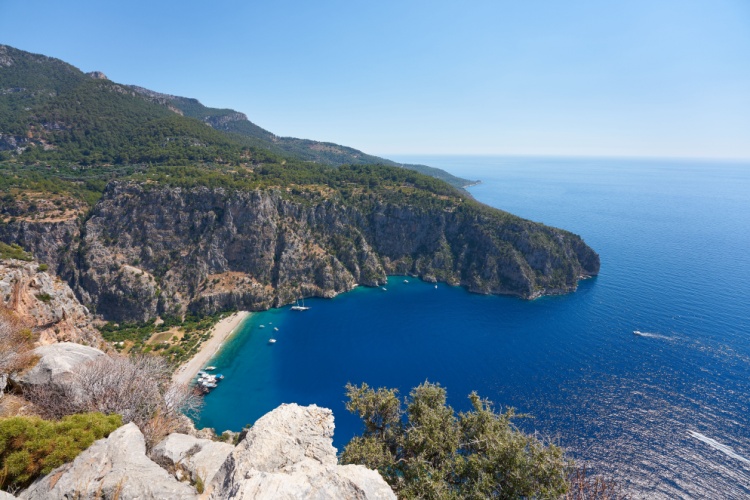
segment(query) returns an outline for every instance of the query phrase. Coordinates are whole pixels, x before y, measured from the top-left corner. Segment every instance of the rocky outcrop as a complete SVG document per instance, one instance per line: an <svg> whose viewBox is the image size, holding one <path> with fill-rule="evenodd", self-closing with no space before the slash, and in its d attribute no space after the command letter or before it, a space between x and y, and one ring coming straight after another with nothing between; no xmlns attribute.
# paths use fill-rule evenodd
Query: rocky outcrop
<svg viewBox="0 0 750 500"><path fill-rule="evenodd" d="M198 499L198 492L192 485L206 485L201 498L224 499L307 499L311 498L374 499L395 499L393 492L378 472L356 465L338 466L332 439L334 426L332 411L314 405L305 407L292 404L279 407L258 420L237 447L180 434L172 434L152 450L152 460L147 456L144 437L136 425L131 423L119 428L107 438L97 441L71 463L63 465L37 481L19 496L25 499L169 499Z"/></svg>
<svg viewBox="0 0 750 500"><path fill-rule="evenodd" d="M281 406L259 419L226 460L207 490L211 499L247 499L314 498L379 499L396 499L395 495L379 474L362 466L337 466L336 449L331 445L334 426L332 411L314 405L303 407L293 404Z"/></svg>
<svg viewBox="0 0 750 500"><path fill-rule="evenodd" d="M177 500L198 498L194 488L188 484L179 482L146 456L145 438L135 424L130 423L113 432L108 438L97 441L80 455L71 463L59 467L24 491L19 498L28 499L100 499L139 500L150 499Z"/></svg>
<svg viewBox="0 0 750 500"><path fill-rule="evenodd" d="M230 453L234 450L234 446L228 443L218 442L207 439L202 439L183 434L173 433L155 446L151 452L151 458L169 471L174 473L177 480L188 476L193 483L200 480L205 484L209 484Z"/></svg>
<svg viewBox="0 0 750 500"><path fill-rule="evenodd" d="M34 350L34 354L40 360L28 371L19 375L14 381L26 385L40 385L49 383L53 381L65 381L79 365L105 355L105 353L95 348L68 342L63 342L38 347Z"/></svg>
<svg viewBox="0 0 750 500"><path fill-rule="evenodd" d="M28 262L12 259L0 261L0 304L14 312L24 324L39 334L39 343L44 344L67 341L96 346L102 341L99 332L91 325L91 317L86 307L82 306L67 283L41 269L37 262Z"/></svg>
<svg viewBox="0 0 750 500"><path fill-rule="evenodd" d="M232 112L220 115L215 115L204 118L204 121L214 128L221 129L226 128L227 124L234 122L248 121L247 117L244 113L238 112Z"/></svg>
<svg viewBox="0 0 750 500"><path fill-rule="evenodd" d="M105 80L109 79L108 78L103 72L99 71L94 71L86 73L86 75L94 79Z"/></svg>
<svg viewBox="0 0 750 500"><path fill-rule="evenodd" d="M269 190L240 191L199 187L187 189L120 182L112 183L84 226L74 282L79 297L109 319L141 322L158 315L180 314L188 310L207 313L229 308L260 310L289 303L302 296L332 297L359 284L376 285L383 282L387 274L409 274L428 280L460 284L478 293L510 294L528 298L575 290L578 279L598 273L600 259L578 236L459 199L432 199L426 207L412 204L407 197L388 202L370 198L348 203L316 194Z"/></svg>

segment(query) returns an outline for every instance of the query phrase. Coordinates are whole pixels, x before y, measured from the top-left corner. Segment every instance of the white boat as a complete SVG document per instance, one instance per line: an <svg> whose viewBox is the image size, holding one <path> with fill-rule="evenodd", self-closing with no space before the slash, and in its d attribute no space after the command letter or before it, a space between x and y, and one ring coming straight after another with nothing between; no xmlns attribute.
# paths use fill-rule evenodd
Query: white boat
<svg viewBox="0 0 750 500"><path fill-rule="evenodd" d="M265 325L259 325L259 328L265 328Z"/></svg>
<svg viewBox="0 0 750 500"><path fill-rule="evenodd" d="M409 281L408 279L404 279L403 282L404 283L406 284L410 282Z"/></svg>
<svg viewBox="0 0 750 500"><path fill-rule="evenodd" d="M644 334L641 331L635 330L634 329L633 334L638 336L642 336Z"/></svg>
<svg viewBox="0 0 750 500"><path fill-rule="evenodd" d="M216 366L208 366L203 369L206 371L211 371L216 369Z"/></svg>
<svg viewBox="0 0 750 500"><path fill-rule="evenodd" d="M273 338L268 341L269 344L273 344L276 343L276 339L273 339Z"/></svg>
<svg viewBox="0 0 750 500"><path fill-rule="evenodd" d="M436 290L438 287L438 286L436 283L434 287Z"/></svg>
<svg viewBox="0 0 750 500"><path fill-rule="evenodd" d="M386 291L388 290L384 287L382 287L380 288L384 291Z"/></svg>
<svg viewBox="0 0 750 500"><path fill-rule="evenodd" d="M279 328L278 327L274 327L274 331L279 331Z"/></svg>
<svg viewBox="0 0 750 500"><path fill-rule="evenodd" d="M306 307L304 304L304 298L301 306L298 299L295 304L295 305L291 307L292 312L293 311L305 311L310 309L310 307Z"/></svg>

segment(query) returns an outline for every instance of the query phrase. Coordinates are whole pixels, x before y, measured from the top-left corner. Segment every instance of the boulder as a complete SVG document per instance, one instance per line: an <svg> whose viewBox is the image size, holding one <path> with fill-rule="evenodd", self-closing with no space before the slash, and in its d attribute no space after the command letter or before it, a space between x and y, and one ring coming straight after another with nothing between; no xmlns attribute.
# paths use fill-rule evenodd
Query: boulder
<svg viewBox="0 0 750 500"><path fill-rule="evenodd" d="M114 431L108 438L99 440L82 453L71 463L63 465L35 483L21 494L20 498L27 499L116 499L122 500L165 499L197 499L197 494L194 488L187 484L179 482L166 471L146 456L146 449L144 436L135 424L129 423Z"/></svg>
<svg viewBox="0 0 750 500"><path fill-rule="evenodd" d="M314 406L301 407L295 404L282 405L259 419L228 457L206 490L211 499L292 499L297 498L396 499L394 493L378 473L358 465L337 466L336 450L332 445L334 422L331 410Z"/></svg>
<svg viewBox="0 0 750 500"><path fill-rule="evenodd" d="M16 497L11 494L4 491L0 490L0 500L14 500L18 497Z"/></svg>
<svg viewBox="0 0 750 500"><path fill-rule="evenodd" d="M37 364L32 368L18 377L15 381L27 385L45 384L53 380L58 381L63 380L70 375L73 369L81 364L106 354L95 348L68 342L39 346L34 350L34 354L40 358Z"/></svg>
<svg viewBox="0 0 750 500"><path fill-rule="evenodd" d="M176 476L182 477L186 472L190 477L194 483L200 478L204 484L210 483L216 473L234 448L231 444L203 439L183 434L173 433L154 447L151 454L153 460L169 470L174 472Z"/></svg>

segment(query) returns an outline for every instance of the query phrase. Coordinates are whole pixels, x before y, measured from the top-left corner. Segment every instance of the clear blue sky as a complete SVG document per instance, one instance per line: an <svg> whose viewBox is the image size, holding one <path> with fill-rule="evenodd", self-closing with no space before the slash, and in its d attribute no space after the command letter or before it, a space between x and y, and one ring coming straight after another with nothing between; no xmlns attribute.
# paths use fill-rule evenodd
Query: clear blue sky
<svg viewBox="0 0 750 500"><path fill-rule="evenodd" d="M64 59L86 71L101 70L116 82L137 84L162 92L194 97L213 107L230 107L246 113L252 121L277 134L337 142L377 154L425 153L715 157L750 158L750 0L624 0L356 1L202 1L0 0L0 43Z"/></svg>

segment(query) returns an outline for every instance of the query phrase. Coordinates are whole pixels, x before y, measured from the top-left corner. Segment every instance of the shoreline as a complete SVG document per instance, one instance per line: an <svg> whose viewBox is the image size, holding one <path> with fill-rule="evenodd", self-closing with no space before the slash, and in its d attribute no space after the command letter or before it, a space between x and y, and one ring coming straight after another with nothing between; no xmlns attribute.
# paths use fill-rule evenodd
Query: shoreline
<svg viewBox="0 0 750 500"><path fill-rule="evenodd" d="M204 366L220 349L228 337L237 330L237 329L246 318L250 317L251 313L247 311L239 311L221 320L215 324L211 331L211 337L201 345L200 349L190 360L183 364L173 373L172 378L173 382L180 384L189 384L190 382Z"/></svg>

